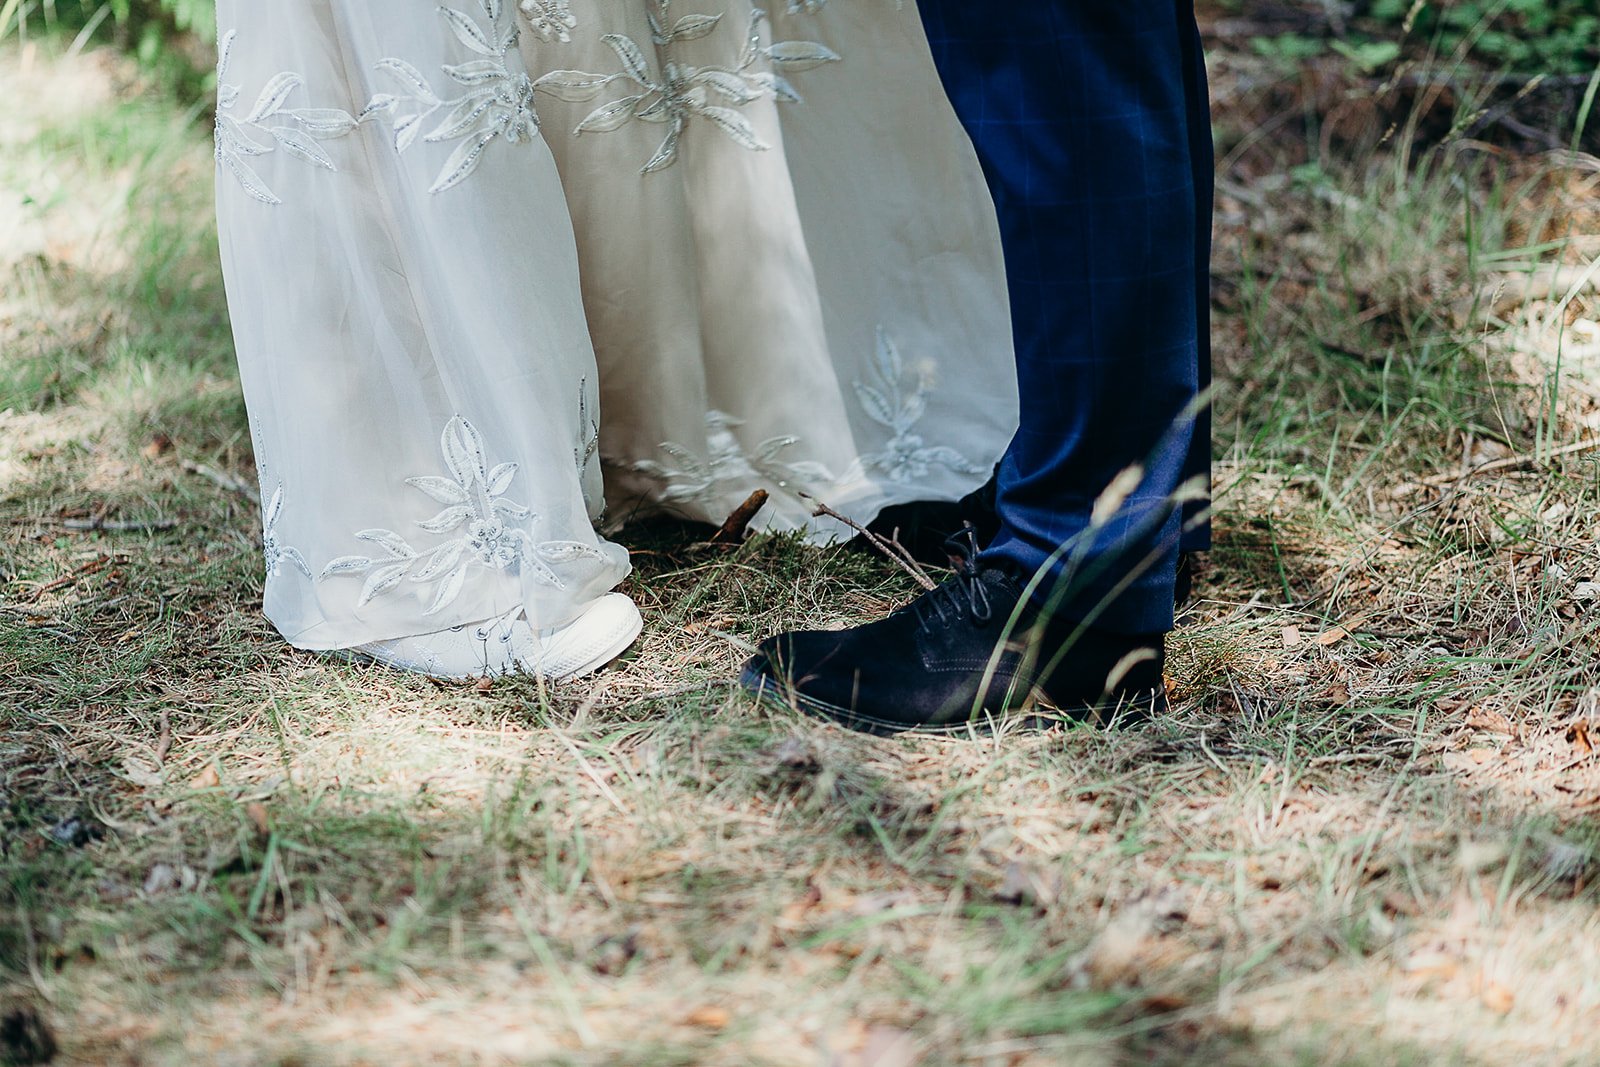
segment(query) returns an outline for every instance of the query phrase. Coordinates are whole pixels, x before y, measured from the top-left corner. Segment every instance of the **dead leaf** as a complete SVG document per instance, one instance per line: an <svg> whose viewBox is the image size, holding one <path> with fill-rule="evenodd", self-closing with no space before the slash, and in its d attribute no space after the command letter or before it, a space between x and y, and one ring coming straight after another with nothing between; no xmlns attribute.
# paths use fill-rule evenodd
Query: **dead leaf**
<svg viewBox="0 0 1600 1067"><path fill-rule="evenodd" d="M1573 724L1566 733L1566 740L1584 754L1593 754L1594 746L1590 737L1589 724L1585 721L1580 721Z"/></svg>
<svg viewBox="0 0 1600 1067"><path fill-rule="evenodd" d="M865 1043L855 1057L855 1067L916 1067L921 1059L914 1040L909 1033L884 1026L873 1026L868 1031Z"/></svg>
<svg viewBox="0 0 1600 1067"><path fill-rule="evenodd" d="M821 888L814 882L810 882L803 894L784 909L779 920L780 924L791 929L802 926L809 912L822 902L823 896Z"/></svg>
<svg viewBox="0 0 1600 1067"><path fill-rule="evenodd" d="M1140 977L1163 922L1180 915L1179 896L1173 889L1144 894L1125 905L1088 945L1068 962L1067 972L1074 987L1104 989L1135 984Z"/></svg>
<svg viewBox="0 0 1600 1067"><path fill-rule="evenodd" d="M157 788L164 785L160 767L155 763L133 756L124 758L123 767L124 776L132 783L144 788Z"/></svg>
<svg viewBox="0 0 1600 1067"><path fill-rule="evenodd" d="M1489 1010L1501 1015L1509 1014L1515 1004L1515 996L1509 989L1496 983L1489 982L1484 985L1480 995L1483 1003Z"/></svg>
<svg viewBox="0 0 1600 1067"><path fill-rule="evenodd" d="M1436 978L1447 981L1455 977L1459 969L1459 961L1452 955L1439 951L1426 951L1411 955L1402 966L1406 974L1419 978Z"/></svg>
<svg viewBox="0 0 1600 1067"><path fill-rule="evenodd" d="M270 836L271 830L269 815L265 806L257 801L246 805L245 811L259 837L264 838Z"/></svg>
<svg viewBox="0 0 1600 1067"><path fill-rule="evenodd" d="M1298 626L1284 626L1281 631L1282 644L1285 649L1294 649L1300 647L1303 643L1303 638Z"/></svg>
<svg viewBox="0 0 1600 1067"><path fill-rule="evenodd" d="M1503 714L1497 711L1479 706L1473 706L1470 711L1466 720L1468 727L1509 736L1515 736L1516 730L1510 720Z"/></svg>
<svg viewBox="0 0 1600 1067"><path fill-rule="evenodd" d="M828 1059L829 1067L915 1067L922 1060L911 1034L899 1029L879 1024L869 1025L858 1019L853 1019L846 1023L841 1033L828 1043L833 1054Z"/></svg>
<svg viewBox="0 0 1600 1067"><path fill-rule="evenodd" d="M1357 615L1340 625L1335 626L1320 634L1314 639L1317 644L1323 647L1332 647L1352 637L1359 628L1366 623L1367 619L1366 615Z"/></svg>
<svg viewBox="0 0 1600 1067"><path fill-rule="evenodd" d="M1315 643L1323 647L1331 647L1338 644L1351 636L1351 631L1342 626L1333 628L1318 635L1315 639Z"/></svg>
<svg viewBox="0 0 1600 1067"><path fill-rule="evenodd" d="M731 1022L731 1015L726 1009L716 1006L702 1006L689 1013L684 1020L686 1024L700 1028L719 1031L727 1028Z"/></svg>
<svg viewBox="0 0 1600 1067"><path fill-rule="evenodd" d="M481 694L485 694L491 692L494 686L494 679L487 675L478 679L474 685L474 691Z"/></svg>
<svg viewBox="0 0 1600 1067"><path fill-rule="evenodd" d="M214 764L208 764L201 771L190 780L188 787L192 790L198 791L212 789L220 786L220 776Z"/></svg>

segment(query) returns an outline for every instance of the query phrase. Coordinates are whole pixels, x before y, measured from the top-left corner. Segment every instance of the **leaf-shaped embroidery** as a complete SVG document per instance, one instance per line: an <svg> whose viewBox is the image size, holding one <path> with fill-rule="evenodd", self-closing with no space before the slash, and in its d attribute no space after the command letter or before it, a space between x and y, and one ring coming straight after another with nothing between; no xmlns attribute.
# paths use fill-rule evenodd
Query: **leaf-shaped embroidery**
<svg viewBox="0 0 1600 1067"><path fill-rule="evenodd" d="M374 562L371 558L363 556L343 556L335 559L325 566L318 578L319 581L340 575L363 572L374 566Z"/></svg>
<svg viewBox="0 0 1600 1067"><path fill-rule="evenodd" d="M881 325L877 331L876 364L875 368L884 384L892 389L897 389L904 375L903 361L898 348L886 330Z"/></svg>
<svg viewBox="0 0 1600 1067"><path fill-rule="evenodd" d="M425 136L427 141L436 143L465 136L470 133L485 132L479 129L493 106L492 98L472 96L461 100L437 127Z"/></svg>
<svg viewBox="0 0 1600 1067"><path fill-rule="evenodd" d="M431 605L424 612L424 616L431 616L440 612L458 597L465 583L468 568L464 565L455 569L441 582Z"/></svg>
<svg viewBox="0 0 1600 1067"><path fill-rule="evenodd" d="M448 423L441 437L441 448L447 464L459 485L464 488L483 483L485 479L482 439L475 427L460 416L455 416Z"/></svg>
<svg viewBox="0 0 1600 1067"><path fill-rule="evenodd" d="M494 44L473 19L456 10L442 6L437 9L450 27L459 41L471 50L481 55L493 57L499 54Z"/></svg>
<svg viewBox="0 0 1600 1067"><path fill-rule="evenodd" d="M241 159L233 153L223 153L223 159L225 164L248 195L261 202L270 205L278 205L283 202L269 190L257 174Z"/></svg>
<svg viewBox="0 0 1600 1067"><path fill-rule="evenodd" d="M777 65L790 72L799 72L809 70L827 63L839 61L841 56L817 42L788 41L775 43L767 48L766 55Z"/></svg>
<svg viewBox="0 0 1600 1067"><path fill-rule="evenodd" d="M874 357L868 369L871 382L853 382L856 395L868 417L894 433L883 451L861 455L860 462L885 474L893 481L904 483L927 476L930 466L940 466L962 474L981 474L985 468L973 463L955 449L945 446L924 447L923 439L911 431L926 413L930 385L926 372L915 373L916 389L907 397L905 387L909 374L898 347L885 329L879 327Z"/></svg>
<svg viewBox="0 0 1600 1067"><path fill-rule="evenodd" d="M419 554L402 537L390 531L379 529L370 529L357 533L357 539L380 546L394 559L415 559Z"/></svg>
<svg viewBox="0 0 1600 1067"><path fill-rule="evenodd" d="M657 94L647 106L635 112L635 118L647 122L654 123L675 122L675 128L681 132L683 121L681 117L674 112L671 99L667 96Z"/></svg>
<svg viewBox="0 0 1600 1067"><path fill-rule="evenodd" d="M455 187L471 175L476 168L484 150L499 134L492 130L480 134L458 146L446 163L439 177L430 189L430 193L440 193Z"/></svg>
<svg viewBox="0 0 1600 1067"><path fill-rule="evenodd" d="M253 157L269 154L273 149L270 144L261 144L252 140L239 128L230 124L225 125L219 124L217 134L221 147L225 153Z"/></svg>
<svg viewBox="0 0 1600 1067"><path fill-rule="evenodd" d="M215 129L216 159L231 173L248 196L270 206L283 203L246 160L278 151L324 170L336 170L333 160L316 141L345 136L357 128L360 122L342 110L331 108L287 108L289 97L306 83L298 73L280 72L267 80L249 113L242 118L232 112L241 95L241 87L224 82L237 38L237 31L229 30L219 42L218 107ZM270 128L263 124L274 116L281 120ZM291 119L294 125L282 123L281 118ZM256 141L251 133L263 138Z"/></svg>
<svg viewBox="0 0 1600 1067"><path fill-rule="evenodd" d="M489 83L505 77L507 72L503 64L497 60L484 59L471 61L458 65L446 65L443 69L446 74L461 85L470 87Z"/></svg>
<svg viewBox="0 0 1600 1067"><path fill-rule="evenodd" d="M780 453L798 443L800 438L790 435L768 438L756 449L754 464L758 466L769 463L776 459Z"/></svg>
<svg viewBox="0 0 1600 1067"><path fill-rule="evenodd" d="M291 546L280 549L280 557L289 561L308 579L312 578L312 570L308 562L299 550Z"/></svg>
<svg viewBox="0 0 1600 1067"><path fill-rule="evenodd" d="M446 571L457 566L468 547L466 541L458 540L443 546L431 554L424 566L412 574L412 581L425 584L434 580Z"/></svg>
<svg viewBox="0 0 1600 1067"><path fill-rule="evenodd" d="M444 504L457 504L466 502L469 498L463 487L451 480L435 476L406 478L406 484L417 488L438 502Z"/></svg>
<svg viewBox="0 0 1600 1067"><path fill-rule="evenodd" d="M472 519L475 514L474 508L466 505L456 505L442 511L431 519L417 522L419 528L430 533L440 534L458 528Z"/></svg>
<svg viewBox="0 0 1600 1067"><path fill-rule="evenodd" d="M635 95L605 104L591 112L576 128L575 133L580 134L588 132L605 132L619 128L630 119L633 108L643 97Z"/></svg>
<svg viewBox="0 0 1600 1067"><path fill-rule="evenodd" d="M618 34L607 34L602 39L617 55L628 75L640 84L647 85L651 82L647 61L641 49L631 38Z"/></svg>
<svg viewBox="0 0 1600 1067"><path fill-rule="evenodd" d="M364 584L357 602L357 607L364 607L378 596L396 587L405 579L408 568L406 564L381 568L373 572Z"/></svg>
<svg viewBox="0 0 1600 1067"><path fill-rule="evenodd" d="M758 138L751 123L739 112L731 109L713 106L706 106L699 112L716 125L740 146L753 151L766 151L770 147Z"/></svg>
<svg viewBox="0 0 1600 1067"><path fill-rule="evenodd" d="M379 113L392 114L396 111L402 99L395 94L387 93L381 93L373 96L359 116L358 121L364 121L371 116Z"/></svg>
<svg viewBox="0 0 1600 1067"><path fill-rule="evenodd" d="M386 58L378 62L377 68L388 73L402 84L409 95L418 99L431 106L437 106L440 102L427 79L415 66L401 59L395 58Z"/></svg>
<svg viewBox="0 0 1600 1067"><path fill-rule="evenodd" d="M327 170L334 171L338 169L329 156L314 140L297 130L281 126L272 128L271 132L281 147L292 156Z"/></svg>
<svg viewBox="0 0 1600 1067"><path fill-rule="evenodd" d="M270 79L263 89L251 111L243 121L252 124L271 116L280 110L290 94L303 83L303 79L298 75L288 72L282 72Z"/></svg>
<svg viewBox="0 0 1600 1067"><path fill-rule="evenodd" d="M675 24L663 43L668 43L700 39L712 33L723 20L723 14L690 14L681 17Z"/></svg>
<svg viewBox="0 0 1600 1067"><path fill-rule="evenodd" d="M668 135L653 157L648 161L642 169L642 173L647 174L656 172L669 166L676 161L681 133L681 127L672 130Z"/></svg>
<svg viewBox="0 0 1600 1067"><path fill-rule="evenodd" d="M876 387L857 381L854 385L857 396L868 416L875 422L891 430L898 430L895 408L887 397Z"/></svg>
<svg viewBox="0 0 1600 1067"><path fill-rule="evenodd" d="M590 559L603 562L608 558L597 549L581 542L569 541L553 541L539 544L534 550L540 558L557 565L568 563L581 559Z"/></svg>
<svg viewBox="0 0 1600 1067"><path fill-rule="evenodd" d="M584 102L592 99L614 80L612 76L591 74L569 70L558 70L544 75L534 82L535 89L567 102Z"/></svg>
<svg viewBox="0 0 1600 1067"><path fill-rule="evenodd" d="M762 94L761 88L730 72L716 69L706 69L695 74L692 81L698 84L703 84L730 100L738 104L746 104L760 98Z"/></svg>
<svg viewBox="0 0 1600 1067"><path fill-rule="evenodd" d="M396 151L402 153L414 142L420 131L423 117L420 113L409 116L396 122L394 128L394 138Z"/></svg>
<svg viewBox="0 0 1600 1067"><path fill-rule="evenodd" d="M354 131L359 125L358 120L344 111L328 108L300 108L284 112L294 118L305 132L314 137L321 138L332 138L342 136Z"/></svg>
<svg viewBox="0 0 1600 1067"><path fill-rule="evenodd" d="M495 514L514 522L520 522L531 518L532 514L531 510L502 497L493 500L491 507Z"/></svg>
<svg viewBox="0 0 1600 1067"><path fill-rule="evenodd" d="M793 85L780 75L770 72L760 72L750 76L751 83L759 87L783 103L800 103L803 99Z"/></svg>
<svg viewBox="0 0 1600 1067"><path fill-rule="evenodd" d="M496 497L505 493L509 488L511 482L520 467L514 461L500 464L491 470L487 478L486 490L491 497Z"/></svg>
<svg viewBox="0 0 1600 1067"><path fill-rule="evenodd" d="M391 558L377 561L361 556L342 557L325 568L322 578L358 573L368 574L362 594L364 604L407 579L419 585L435 585L426 614L436 614L458 597L474 570L490 569L514 573L526 566L533 580L561 585L558 577L536 560L537 543L526 528L514 528L537 520L530 509L504 495L511 487L520 468L516 462L503 462L488 468L484 439L475 426L458 414L449 420L440 437L440 453L455 479L431 475L408 478L405 482L446 507L431 519L417 523L419 530L436 535L450 535L450 539L420 553L393 531L373 529L361 532L356 537L382 547ZM587 413L587 396L580 400L580 417Z"/></svg>
<svg viewBox="0 0 1600 1067"><path fill-rule="evenodd" d="M219 78L225 76L230 71L233 49L237 36L237 31L231 29L222 34L218 42L218 53L219 57L217 70Z"/></svg>
<svg viewBox="0 0 1600 1067"><path fill-rule="evenodd" d="M284 487L280 484L276 489L265 511L263 518L264 527L269 530L275 527L282 512L284 501Z"/></svg>
<svg viewBox="0 0 1600 1067"><path fill-rule="evenodd" d="M955 449L947 446L937 446L918 450L915 454L916 459L923 464L944 466L960 473L976 475L986 473L986 468L973 463Z"/></svg>

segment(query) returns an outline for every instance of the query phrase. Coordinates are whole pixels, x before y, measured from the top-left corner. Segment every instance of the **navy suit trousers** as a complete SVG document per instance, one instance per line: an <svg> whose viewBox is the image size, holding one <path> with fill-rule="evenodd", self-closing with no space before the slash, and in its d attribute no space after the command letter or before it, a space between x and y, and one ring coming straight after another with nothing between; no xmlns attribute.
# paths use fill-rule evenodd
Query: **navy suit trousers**
<svg viewBox="0 0 1600 1067"><path fill-rule="evenodd" d="M1171 629L1178 553L1208 546L1207 502L1193 496L1209 491L1210 420L1197 399L1210 386L1209 291L1213 155L1205 68L1191 0L1030 0L1002 5L957 0L919 0L947 92L978 149L1000 217L1011 296L1021 397L1021 425L999 471L1000 533L984 556L1042 577L1037 594L1066 616L1117 632L1154 633Z"/></svg>

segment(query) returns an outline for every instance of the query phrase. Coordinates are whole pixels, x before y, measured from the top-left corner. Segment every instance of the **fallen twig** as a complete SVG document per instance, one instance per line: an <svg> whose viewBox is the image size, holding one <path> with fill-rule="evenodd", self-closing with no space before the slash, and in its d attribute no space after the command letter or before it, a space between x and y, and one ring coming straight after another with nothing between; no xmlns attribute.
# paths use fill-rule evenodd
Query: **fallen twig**
<svg viewBox="0 0 1600 1067"><path fill-rule="evenodd" d="M198 475L224 489L244 496L253 502L257 501L258 496L257 492L226 473L206 464L185 460L181 465L185 470Z"/></svg>
<svg viewBox="0 0 1600 1067"><path fill-rule="evenodd" d="M1536 467L1555 459L1600 449L1600 438L1593 438L1542 453L1526 453L1484 463L1472 468L1445 475L1437 475L1420 479L1420 484L1435 487L1447 486L1473 477L1529 467Z"/></svg>
<svg viewBox="0 0 1600 1067"><path fill-rule="evenodd" d="M845 516L808 494L800 493L801 497L814 505L813 517L826 517L842 523L863 536L884 555L908 572L923 589L929 591L936 589L937 585L900 542L886 540L855 521Z"/></svg>
<svg viewBox="0 0 1600 1067"><path fill-rule="evenodd" d="M710 539L709 544L720 546L737 546L745 540L751 524L770 499L770 495L766 490L758 489L742 504L730 514L722 526Z"/></svg>
<svg viewBox="0 0 1600 1067"><path fill-rule="evenodd" d="M68 573L37 588L25 602L34 602L46 594L71 584L80 578L99 572L112 562L113 557L109 555L101 555Z"/></svg>
<svg viewBox="0 0 1600 1067"><path fill-rule="evenodd" d="M60 524L66 529L77 532L152 532L173 529L179 525L175 520L109 520L99 517L88 519L63 519Z"/></svg>

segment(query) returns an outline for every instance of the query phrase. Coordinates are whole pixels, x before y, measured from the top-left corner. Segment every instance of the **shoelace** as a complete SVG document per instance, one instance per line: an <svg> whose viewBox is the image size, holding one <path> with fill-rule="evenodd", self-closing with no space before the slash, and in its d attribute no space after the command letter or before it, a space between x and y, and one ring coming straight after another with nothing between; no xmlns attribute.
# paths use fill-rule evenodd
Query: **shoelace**
<svg viewBox="0 0 1600 1067"><path fill-rule="evenodd" d="M993 608L977 562L979 548L975 530L970 526L946 540L945 547L955 565L954 576L926 595L919 603L920 607L931 609L941 623L950 621L951 617L946 611L953 611L956 619L966 616L976 625L987 625L994 617ZM922 621L927 622L928 616L919 612Z"/></svg>
<svg viewBox="0 0 1600 1067"><path fill-rule="evenodd" d="M487 643L492 637L498 637L502 644L510 643L513 636L512 626L523 614L524 608L520 605L503 615L478 624L474 629L474 637L479 641Z"/></svg>

